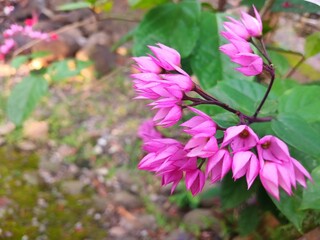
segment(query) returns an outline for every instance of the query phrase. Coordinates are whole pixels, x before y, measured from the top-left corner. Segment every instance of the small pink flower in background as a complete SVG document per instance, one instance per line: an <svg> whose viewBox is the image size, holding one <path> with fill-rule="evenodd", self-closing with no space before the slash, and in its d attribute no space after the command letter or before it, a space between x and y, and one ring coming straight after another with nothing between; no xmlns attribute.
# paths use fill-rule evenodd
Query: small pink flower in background
<svg viewBox="0 0 320 240"><path fill-rule="evenodd" d="M229 171L231 169L232 161L229 151L225 149L220 149L211 157L208 160L206 168L206 176L210 176L211 174L211 183L214 183L223 179L223 178Z"/></svg>
<svg viewBox="0 0 320 240"><path fill-rule="evenodd" d="M140 126L138 130L138 136L145 142L155 139L159 138L163 138L162 137L161 133L156 130L154 123L151 119L144 121Z"/></svg>
<svg viewBox="0 0 320 240"><path fill-rule="evenodd" d="M249 189L258 175L260 168L258 159L255 154L249 151L239 151L241 152L236 152L233 157L232 163L232 167L233 177L236 180L246 175L246 179L247 183Z"/></svg>
<svg viewBox="0 0 320 240"><path fill-rule="evenodd" d="M193 170L191 170L186 172L185 180L186 184L186 188L191 191L192 195L194 196L201 192L204 186L205 182L205 175L201 170L197 169Z"/></svg>
<svg viewBox="0 0 320 240"><path fill-rule="evenodd" d="M240 125L238 126L233 126L228 128L225 132L224 138L221 147L225 147L229 145L233 151L245 151L255 147L258 141L258 137L251 128L245 125Z"/></svg>
<svg viewBox="0 0 320 240"><path fill-rule="evenodd" d="M13 39L5 39L3 44L1 45L0 46L0 54L2 54L4 56L8 54L11 50L12 49L14 48L16 43L15 42Z"/></svg>
<svg viewBox="0 0 320 240"><path fill-rule="evenodd" d="M259 13L253 5L255 16L256 17L251 16L248 14L244 12L241 12L241 20L247 31L251 37L260 37L262 34L262 21Z"/></svg>
<svg viewBox="0 0 320 240"><path fill-rule="evenodd" d="M6 6L3 8L3 12L6 16L10 15L11 12L14 11L14 6L8 5L10 6Z"/></svg>

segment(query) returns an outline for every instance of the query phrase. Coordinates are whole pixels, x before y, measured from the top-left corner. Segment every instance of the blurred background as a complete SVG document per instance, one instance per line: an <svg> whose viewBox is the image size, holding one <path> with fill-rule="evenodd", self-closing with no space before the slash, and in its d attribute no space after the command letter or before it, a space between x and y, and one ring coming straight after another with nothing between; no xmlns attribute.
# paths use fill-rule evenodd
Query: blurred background
<svg viewBox="0 0 320 240"><path fill-rule="evenodd" d="M161 181L151 175L137 170L137 164L144 154L140 149L141 143L137 136L137 129L142 122L152 116L144 102L133 101L134 95L129 76L133 70L131 66L132 32L151 6L167 1L137 1L129 0L105 1L99 5L92 5L97 1L47 0L32 0L10 1L0 0L0 42L4 44L6 30L14 24L32 27L36 33L49 33L44 41L41 37L19 34L14 36L15 44L0 60L0 239L44 240L49 239L167 239L171 240L198 239L262 239L253 234L249 237L240 237L236 220L238 216L236 210L222 211L214 189L194 198L182 188L170 197L170 188L160 188ZM319 54L301 63L296 71L288 71L300 61L307 36L320 30L319 12L273 11L268 8L265 17L271 30L266 40L301 54L274 55L278 65L277 70L281 75L292 76L303 83L319 79ZM261 217L262 232L267 240L270 236L270 228L274 231L275 239L285 231L292 240L299 234L293 227L285 226L270 213ZM207 5L218 11L233 13L249 9L241 3L251 4L255 1L212 1ZM296 9L291 1L281 1L282 9ZM319 239L320 229L316 228L307 239ZM16 86L26 78L33 83Z"/></svg>

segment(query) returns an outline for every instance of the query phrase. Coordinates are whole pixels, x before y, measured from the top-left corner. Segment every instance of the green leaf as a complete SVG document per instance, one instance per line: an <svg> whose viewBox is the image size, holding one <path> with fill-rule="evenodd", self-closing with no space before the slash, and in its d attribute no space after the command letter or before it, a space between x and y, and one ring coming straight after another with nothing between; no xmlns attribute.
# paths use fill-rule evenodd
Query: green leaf
<svg viewBox="0 0 320 240"><path fill-rule="evenodd" d="M73 2L64 4L57 7L56 10L61 11L70 11L80 9L86 8L90 8L91 6L91 4L89 2L85 1L81 1L77 2Z"/></svg>
<svg viewBox="0 0 320 240"><path fill-rule="evenodd" d="M31 74L31 75L25 78L13 88L11 95L9 97L7 104L7 114L10 120L17 125L21 125L24 120L29 116L36 106L42 97L47 93L48 89L48 85L46 80L40 75Z"/></svg>
<svg viewBox="0 0 320 240"><path fill-rule="evenodd" d="M30 54L30 58L34 59L46 57L52 54L53 53L51 53L47 51L36 51L38 52L34 52Z"/></svg>
<svg viewBox="0 0 320 240"><path fill-rule="evenodd" d="M320 187L319 189L320 183L320 166L319 166L313 170L311 174L313 179L313 182L308 182L307 188L303 190L303 196L302 200L301 209L315 209L320 210Z"/></svg>
<svg viewBox="0 0 320 240"><path fill-rule="evenodd" d="M80 74L81 70L86 68L90 66L92 62L86 61L75 60L65 59L67 60L63 60L52 63L48 68L48 72L51 77L52 81L61 81L67 79L67 78L76 76Z"/></svg>
<svg viewBox="0 0 320 240"><path fill-rule="evenodd" d="M222 207L225 209L233 208L237 206L242 203L250 197L253 192L255 188L255 185L253 186L248 190L247 189L247 184L244 177L236 181L233 180L231 175L229 172L224 178L222 182L221 189L221 199Z"/></svg>
<svg viewBox="0 0 320 240"><path fill-rule="evenodd" d="M256 206L249 206L245 208L240 212L238 224L238 230L240 234L240 235L244 236L249 234L255 231L258 226L260 222L261 216L261 209Z"/></svg>
<svg viewBox="0 0 320 240"><path fill-rule="evenodd" d="M134 35L134 42L133 51L134 55L144 55L149 51L146 45L153 45L157 43L161 43L166 45L175 49L180 53L182 58L190 55L195 45L198 38L199 29L198 26L198 22L200 14L200 3L197 1L183 1L178 4L170 3L158 6L147 13L137 28Z"/></svg>
<svg viewBox="0 0 320 240"><path fill-rule="evenodd" d="M279 98L279 102L278 109L279 113L288 113L296 114L307 121L307 122L311 122L320 121L320 86L299 86L285 92L283 96Z"/></svg>
<svg viewBox="0 0 320 240"><path fill-rule="evenodd" d="M289 79L277 79L279 78L275 79L271 92L278 96L282 96L284 92L285 92L290 89L300 85L297 81Z"/></svg>
<svg viewBox="0 0 320 240"><path fill-rule="evenodd" d="M308 58L313 56L319 53L320 53L320 32L315 32L314 34L310 35L306 38L305 47L305 56Z"/></svg>
<svg viewBox="0 0 320 240"><path fill-rule="evenodd" d="M12 59L10 64L13 68L17 69L22 65L28 61L30 57L27 55L20 55L22 56L18 56Z"/></svg>
<svg viewBox="0 0 320 240"><path fill-rule="evenodd" d="M234 114L226 111L225 112L216 114L212 116L211 116L216 123L221 127L227 128L235 125L239 122L239 118Z"/></svg>
<svg viewBox="0 0 320 240"><path fill-rule="evenodd" d="M227 56L221 52L220 53L219 47L227 41L219 34L222 30L222 24L225 15L221 14L217 14L209 12L202 12L200 24L200 32L198 42L191 59L191 63L192 69L198 78L203 89L208 89L216 85L217 81L222 80L247 79L246 80L250 79L233 69L238 65L231 62Z"/></svg>
<svg viewBox="0 0 320 240"><path fill-rule="evenodd" d="M139 8L144 9L154 7L154 6L169 2L169 0L128 0L129 5L133 8L135 9Z"/></svg>
<svg viewBox="0 0 320 240"><path fill-rule="evenodd" d="M291 1L283 0L276 0L273 5L271 9L274 12L294 12L299 13L312 12L316 13L319 11L315 5L310 3L303 0L289 0ZM264 0L245 0L247 1L242 1L244 5L245 4L249 6L255 5L259 9L263 7L263 6L266 1ZM290 5L285 5L288 4Z"/></svg>
<svg viewBox="0 0 320 240"><path fill-rule="evenodd" d="M208 90L208 92L221 101L229 105L234 108L243 112L246 114L253 114L256 108L262 99L266 91L266 87L257 83L244 80L232 80L228 81L222 81L217 84L214 88ZM262 109L262 113L269 114L269 112L274 110L274 108L269 111L265 111L269 104L273 104L274 99L274 95L270 94L268 99L265 104L265 105Z"/></svg>
<svg viewBox="0 0 320 240"><path fill-rule="evenodd" d="M306 212L301 210L300 208L302 199L301 196L301 191L296 191L293 196L288 196L284 191L280 191L280 201L275 200L277 199L271 198L273 202L283 215L301 232L302 230L302 223L306 216Z"/></svg>
<svg viewBox="0 0 320 240"><path fill-rule="evenodd" d="M270 57L272 60L273 65L275 66L276 76L282 76L286 74L290 68L290 65L286 57L282 54L276 51L268 50L268 53Z"/></svg>
<svg viewBox="0 0 320 240"><path fill-rule="evenodd" d="M272 128L275 132L279 138L280 138L288 144L296 148L301 151L313 156L319 159L320 153L320 132L316 130L316 128L311 125L306 121L302 118L297 115L291 114L280 114L276 119L272 120Z"/></svg>

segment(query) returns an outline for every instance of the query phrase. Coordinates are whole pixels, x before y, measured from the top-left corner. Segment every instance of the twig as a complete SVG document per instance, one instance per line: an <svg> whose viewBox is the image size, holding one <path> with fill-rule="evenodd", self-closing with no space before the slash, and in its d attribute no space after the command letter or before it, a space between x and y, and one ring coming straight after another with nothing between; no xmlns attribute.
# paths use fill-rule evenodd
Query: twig
<svg viewBox="0 0 320 240"><path fill-rule="evenodd" d="M255 112L253 116L255 118L256 118L265 102L270 92L274 82L275 76L274 67L273 69L272 65L268 66L269 65L265 65L264 67L269 73L271 77L271 81L270 82L267 90L261 102Z"/></svg>
<svg viewBox="0 0 320 240"><path fill-rule="evenodd" d="M305 58L303 55L302 57L296 65L294 65L294 66L289 72L284 75L284 78L289 78L300 66L305 60Z"/></svg>
<svg viewBox="0 0 320 240"><path fill-rule="evenodd" d="M96 21L96 17L94 16L93 16L88 19L78 22L67 25L57 30L49 32L49 36L51 34L60 34L68 31L75 28L78 28L85 25L90 23L92 21ZM38 39L31 41L24 45L14 51L12 57L14 57L18 55L24 51L32 47L38 43L44 41L43 39ZM111 20L124 21L136 22L138 20L123 18L116 16L110 16L108 17L107 17L99 19L99 21Z"/></svg>
<svg viewBox="0 0 320 240"><path fill-rule="evenodd" d="M263 18L266 13L270 10L275 1L276 0L267 0L264 5L260 11L261 18Z"/></svg>

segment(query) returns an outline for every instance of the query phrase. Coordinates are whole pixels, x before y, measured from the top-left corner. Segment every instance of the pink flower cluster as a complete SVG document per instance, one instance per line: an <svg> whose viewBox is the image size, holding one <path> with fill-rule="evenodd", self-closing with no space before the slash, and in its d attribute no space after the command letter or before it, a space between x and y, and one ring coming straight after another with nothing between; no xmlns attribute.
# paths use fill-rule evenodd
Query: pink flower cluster
<svg viewBox="0 0 320 240"><path fill-rule="evenodd" d="M27 37L31 39L39 39L48 41L57 39L57 35L55 34L50 34L38 31L33 30L32 26L35 24L35 20L31 19L27 19L25 24L27 24L25 26L21 26L17 24L12 24L8 29L4 30L3 34L4 40L2 44L0 44L0 60L3 60L8 53L16 46L16 42L13 38L17 35L19 35Z"/></svg>
<svg viewBox="0 0 320 240"><path fill-rule="evenodd" d="M216 135L217 130L221 130L211 117L199 110L188 106L184 107L196 115L189 120L184 122L180 125L185 133L190 135L190 139L184 144L174 139L164 137L154 127L159 126L168 127L177 123L182 118L183 100L190 99L186 94L197 90L189 75L180 68L180 56L177 51L159 43L158 47L148 46L154 55L133 58L140 73L132 74L135 89L139 99L146 99L151 100L150 106L157 111L154 118L143 123L139 129L139 135L143 140L143 148L148 154L139 162L138 169L153 172L162 178L162 185L172 184L171 193L175 190L180 181L185 177L186 188L194 195L201 192L208 177L212 184L221 181L230 170L235 181L245 176L249 190L258 175L266 191L279 200L279 187L290 195L292 194L292 188L296 188L297 182L306 188L306 178L311 180L311 176L298 161L290 156L288 148L284 142L274 136L269 135L260 139L248 125L233 126L225 129L223 139L217 140Z"/></svg>
<svg viewBox="0 0 320 240"><path fill-rule="evenodd" d="M262 36L262 23L261 18L255 7L253 6L255 17L253 17L248 14L244 12L241 13L241 20L239 21L231 17L227 17L231 22L225 22L223 26L226 30L221 33L230 43L221 46L220 49L223 53L230 57L231 61L232 61L240 65L236 70L247 76L252 76L260 74L263 70L263 60L259 55L254 54L249 42L252 37L258 38Z"/></svg>
<svg viewBox="0 0 320 240"><path fill-rule="evenodd" d="M194 84L188 74L180 68L180 56L177 51L162 44L158 44L158 47L152 46L148 46L155 56L147 56L132 58L137 63L136 68L141 72L130 76L134 79L134 87L137 93L137 99L147 99L152 101L149 105L157 112L153 119L157 124L165 127L169 127L177 123L181 119L182 113L182 109L181 105L184 94L192 90Z"/></svg>
<svg viewBox="0 0 320 240"><path fill-rule="evenodd" d="M260 139L250 127L245 125L232 126L225 130L223 141L219 145L215 136L217 128L216 124L208 115L194 108L188 108L197 115L180 125L184 127L184 132L192 136L185 145L173 139L161 137L160 133L156 133L153 125L149 121L140 127L140 136L146 136L142 133L153 133L148 135L144 142L144 149L148 154L143 158L139 164L139 169L153 172L162 177L162 185L172 184L171 192L173 192L184 175L186 187L193 195L200 194L208 177L211 183L215 183L222 180L229 171L232 171L233 177L235 181L242 177L246 177L248 189L250 188L257 177L259 176L261 182L266 191L278 200L280 199L279 190L280 186L288 195L292 195L292 188L296 188L298 183L306 188L306 178L312 180L311 176L303 166L295 159L290 156L287 145L275 136L267 135Z"/></svg>

